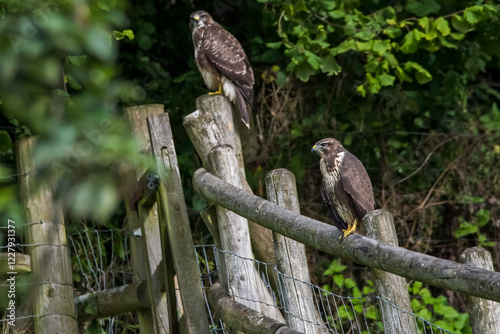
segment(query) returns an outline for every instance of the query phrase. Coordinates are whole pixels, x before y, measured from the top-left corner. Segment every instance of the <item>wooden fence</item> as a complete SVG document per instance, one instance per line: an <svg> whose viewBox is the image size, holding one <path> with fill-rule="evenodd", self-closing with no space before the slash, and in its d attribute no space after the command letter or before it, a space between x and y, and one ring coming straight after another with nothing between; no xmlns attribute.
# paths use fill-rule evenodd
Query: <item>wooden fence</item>
<svg viewBox="0 0 500 334"><path fill-rule="evenodd" d="M197 110L185 118L184 125L204 165L192 176L195 190L215 205L201 213L219 248L245 258L254 258L267 263L276 263L280 272L297 279L284 284L279 309L265 285L277 286L278 282L264 282L255 268L247 262L219 257L220 286L215 283L208 296L210 303L227 325L237 331L248 333L327 333L326 327L312 326L323 321L310 292L297 282L310 282L304 245L372 267L376 294L395 305L382 306L387 319L385 333L417 333L417 326L411 319L411 307L405 278L466 294L473 331L487 334L500 333L500 273L494 272L488 253L481 249L471 249L465 253L458 263L399 248L391 215L383 210L374 211L363 220L367 236L355 234L344 240L339 240L340 232L334 227L299 214L298 197L293 174L283 169L271 171L266 178L267 201L252 194L245 178L243 156L237 120L229 103L223 96L202 96L196 102ZM163 105L147 105L125 109L142 153L154 157L156 164L155 170L149 170L138 163L131 165L122 176L129 188L125 196L128 226L131 234L131 253L136 281L128 285L74 298L63 214L60 208L54 203L49 186L35 187L36 173L23 173L36 170L36 164L29 159L37 139L31 138L20 140L16 146L21 192L27 215L30 273L36 278L30 307L35 333L77 333L77 323L126 312L137 312L141 333L209 333L208 316L198 270L168 114L164 114ZM176 280L180 293L176 297ZM300 314L299 320L289 314Z"/></svg>

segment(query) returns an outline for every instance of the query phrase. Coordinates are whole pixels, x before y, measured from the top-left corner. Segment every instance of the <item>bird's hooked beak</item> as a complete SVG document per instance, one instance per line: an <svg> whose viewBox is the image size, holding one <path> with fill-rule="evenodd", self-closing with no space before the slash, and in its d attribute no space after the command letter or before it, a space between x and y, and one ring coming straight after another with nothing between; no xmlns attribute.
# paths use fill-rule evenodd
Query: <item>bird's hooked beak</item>
<svg viewBox="0 0 500 334"><path fill-rule="evenodd" d="M193 19L197 22L199 22L200 18L198 15L194 16Z"/></svg>
<svg viewBox="0 0 500 334"><path fill-rule="evenodd" d="M311 154L314 153L318 153L317 148L317 147L318 146L314 145L311 150Z"/></svg>

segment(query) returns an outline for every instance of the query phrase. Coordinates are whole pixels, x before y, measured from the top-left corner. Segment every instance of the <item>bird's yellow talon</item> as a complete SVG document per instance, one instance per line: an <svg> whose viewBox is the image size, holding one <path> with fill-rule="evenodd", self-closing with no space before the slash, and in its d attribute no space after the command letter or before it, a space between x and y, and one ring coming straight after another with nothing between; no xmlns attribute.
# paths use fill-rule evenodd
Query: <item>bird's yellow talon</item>
<svg viewBox="0 0 500 334"><path fill-rule="evenodd" d="M215 92L210 92L207 94L211 95L222 94L222 87L220 83L219 84L219 89Z"/></svg>
<svg viewBox="0 0 500 334"><path fill-rule="evenodd" d="M339 238L343 238L344 239L351 234L355 233L355 230L357 226L357 220L355 220L352 225L349 225L348 228L342 231L343 233L343 235Z"/></svg>

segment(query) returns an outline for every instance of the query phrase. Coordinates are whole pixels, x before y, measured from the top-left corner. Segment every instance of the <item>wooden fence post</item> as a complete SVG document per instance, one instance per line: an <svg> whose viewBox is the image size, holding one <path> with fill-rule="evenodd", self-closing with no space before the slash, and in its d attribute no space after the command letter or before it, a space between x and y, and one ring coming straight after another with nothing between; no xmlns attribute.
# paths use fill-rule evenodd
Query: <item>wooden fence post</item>
<svg viewBox="0 0 500 334"><path fill-rule="evenodd" d="M132 234L131 245L132 265L136 274L135 281L147 280L148 284L151 304L151 309L138 312L140 332L145 333L171 334L178 331L178 323L176 309L175 291L171 291L173 284L173 268L167 268L162 246L161 229L159 223L158 206L156 202L151 206L143 206L136 202L140 181L146 171L146 166L135 165L133 171L126 175L129 191L125 200L128 226ZM146 155L151 155L151 146L148 129L147 117L164 113L164 106L159 104L128 107L125 112L129 120L138 145L139 151Z"/></svg>
<svg viewBox="0 0 500 334"><path fill-rule="evenodd" d="M410 299L406 280L405 278L382 270L372 268L375 290L376 295L390 302L398 307L398 308L408 312L412 312ZM398 240L392 216L390 213L384 210L376 210L364 216L363 223L366 230L366 236L387 244L398 246ZM381 312L383 312L384 328L385 333L397 334L398 333L417 333L416 323L410 314L404 313L391 305L386 303L381 303Z"/></svg>
<svg viewBox="0 0 500 334"><path fill-rule="evenodd" d="M212 148L219 146L230 145L234 150L236 157L243 189L251 194L252 192L245 178L245 174L241 142L239 137L239 133L233 118L232 107L229 101L223 95L205 95L200 97L196 101L196 111L186 116L183 124L196 150L202 161L204 166L208 166L208 155ZM261 261L267 263L276 263L272 235L271 231L251 221L248 221L251 236L252 248L256 258Z"/></svg>
<svg viewBox="0 0 500 334"><path fill-rule="evenodd" d="M246 182L240 142L233 118L232 107L225 97L218 95L206 95L197 99L196 104L199 109L184 118L184 125L205 167L219 177L230 183L251 193L250 188ZM226 214L224 208L217 208L217 215L221 242L223 250L235 253L241 257L252 258L252 250L258 260L268 263L275 263L274 250L271 231L230 212ZM265 302L257 309L281 322L285 320L276 308L268 306L275 304L273 299L254 269L253 270L255 277L251 283L247 281L246 286L256 288L251 292L260 294L260 300ZM237 245L233 243L230 235L222 236L233 229L224 229L221 225L228 224L230 228L236 221L243 230L237 231L246 241L251 240L251 245ZM223 252L223 256L231 261L236 261L237 257ZM237 259L242 263L249 263L249 260ZM225 269L218 272L224 274ZM250 271L244 273L249 276ZM231 248L236 245L239 248ZM258 299L255 295L252 299ZM226 223L219 221L223 219Z"/></svg>
<svg viewBox="0 0 500 334"><path fill-rule="evenodd" d="M310 284L310 279L305 248L304 244L283 236L279 233L273 232L278 270L286 276L282 278L281 291L283 295L284 305L285 317L289 326L294 329L313 334L323 332L321 328L324 325L315 306L311 288L306 282ZM275 203L284 208L299 214L300 210L294 174L286 169L275 169L268 173L265 179L268 200Z"/></svg>
<svg viewBox="0 0 500 334"><path fill-rule="evenodd" d="M473 333L490 334L495 334L500 333L500 303L466 295L466 301L467 307L470 317L470 322ZM491 253L482 247L473 247L465 250L459 258L459 262L462 263L489 270L494 271L494 268Z"/></svg>
<svg viewBox="0 0 500 334"><path fill-rule="evenodd" d="M194 250L192 237L177 160L168 113L148 117L148 123L153 153L156 159L159 175L161 182L159 190L159 200L161 212L165 214L166 222L166 230L162 231L164 240L168 239L171 252L179 286L184 314L181 319L185 319L186 329L188 333L198 334L209 333L208 315L205 304L200 278L198 272L198 264L195 250Z"/></svg>
<svg viewBox="0 0 500 334"><path fill-rule="evenodd" d="M223 254L224 261L219 263L224 269L218 272L224 287L228 291L241 303L257 311L261 312L261 305L253 300L258 300L254 293L258 291L257 278L259 277L254 274L253 263L251 262L229 254ZM216 207L219 230L224 232L220 234L221 245L223 250L234 253L241 257L248 258L252 258L252 252L247 220L236 214L219 206ZM241 188L241 181L235 154L233 149L227 145L223 147L215 147L209 154L210 168L213 173L220 178L236 186Z"/></svg>
<svg viewBox="0 0 500 334"><path fill-rule="evenodd" d="M36 185L36 163L33 159L33 153L36 142L35 136L19 140L16 144L16 158L18 173L25 173L19 176L21 198L26 211L26 220L28 224L27 233L27 242L30 255L33 284L31 295L34 307L34 330L35 334L50 333L77 333L78 331L73 291L72 270L67 242L63 213L61 206L53 202L53 196L50 187L46 184Z"/></svg>

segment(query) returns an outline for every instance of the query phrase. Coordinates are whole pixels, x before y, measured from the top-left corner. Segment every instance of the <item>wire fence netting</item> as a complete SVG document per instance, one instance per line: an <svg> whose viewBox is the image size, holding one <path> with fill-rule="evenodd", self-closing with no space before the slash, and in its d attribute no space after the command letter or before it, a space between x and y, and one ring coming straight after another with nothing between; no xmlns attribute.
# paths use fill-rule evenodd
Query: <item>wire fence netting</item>
<svg viewBox="0 0 500 334"><path fill-rule="evenodd" d="M231 333L209 305L207 296L209 288L216 282L220 282L230 296L239 302L262 312L276 319L284 319L295 324L295 329L307 333L333 333L352 334L385 333L388 322L395 321L386 314L387 308L396 309L401 322L410 324L421 333L452 333L414 314L400 309L388 301L376 296L346 297L327 291L313 284L282 274L274 264L265 263L221 250L213 245L194 245L199 267L200 282L205 296L205 302L208 312L211 333ZM135 275L133 271L130 256L130 237L141 243L141 236L135 236L128 232L103 229L72 232L68 237L68 247L71 257L75 297L84 294L98 292L132 283ZM138 313L130 312L98 320L99 324L106 333L139 333ZM248 276L253 275L258 279L247 281L255 284L247 290L255 292L250 295L239 295L223 281L229 274L227 264L238 260L245 264L246 272L240 274ZM283 296L290 290L290 286L307 291L315 310L314 318L290 308ZM16 242L16 251L26 253L28 245ZM29 296L30 279L18 281L25 286L25 296ZM19 314L18 319L34 318L47 315L27 314ZM3 333L8 333L7 320L4 316L0 323ZM178 303L178 318L183 315L182 305ZM5 288L9 284L1 281L0 288ZM3 252L6 246L1 245L0 252ZM391 312L392 318L395 312Z"/></svg>

